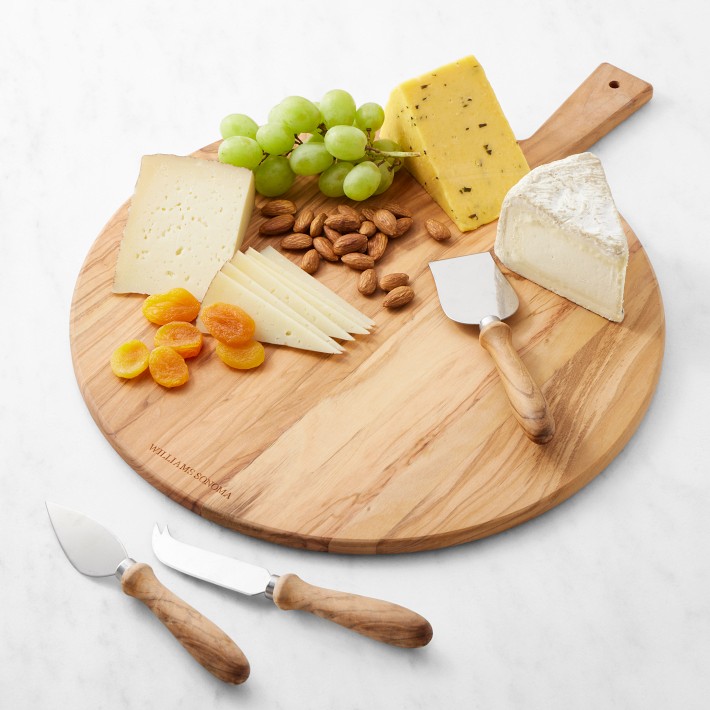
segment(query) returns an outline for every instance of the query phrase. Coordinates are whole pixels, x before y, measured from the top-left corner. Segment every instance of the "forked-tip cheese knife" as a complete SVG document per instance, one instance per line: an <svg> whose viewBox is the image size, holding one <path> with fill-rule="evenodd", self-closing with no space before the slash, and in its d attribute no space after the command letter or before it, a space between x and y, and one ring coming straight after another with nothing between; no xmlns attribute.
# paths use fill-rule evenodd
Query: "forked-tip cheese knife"
<svg viewBox="0 0 710 710"><path fill-rule="evenodd" d="M497 369L515 417L528 438L536 444L545 444L554 437L555 424L544 396L513 345L511 329L503 320L513 315L517 311L519 304L518 297L488 252L475 254L430 262L429 266L432 272L442 309L448 318L458 323L479 325L479 343L490 355Z"/></svg>
<svg viewBox="0 0 710 710"><path fill-rule="evenodd" d="M159 560L178 571L249 596L263 594L282 610L299 610L306 611L376 640L399 647L412 648L425 646L432 639L432 628L428 621L415 612L393 603L363 596L326 589L306 583L295 574L273 575L265 568L183 543L173 538L166 527L162 532L156 523L153 532L152 540L154 551Z"/></svg>
<svg viewBox="0 0 710 710"><path fill-rule="evenodd" d="M103 526L85 515L50 502L46 502L51 524L62 548L72 565L84 575L95 577L117 576L125 593L142 601L201 665L219 679L232 684L241 684L249 677L250 667L247 659L235 642L213 623L161 584L155 576L150 566L129 558L121 542Z"/></svg>

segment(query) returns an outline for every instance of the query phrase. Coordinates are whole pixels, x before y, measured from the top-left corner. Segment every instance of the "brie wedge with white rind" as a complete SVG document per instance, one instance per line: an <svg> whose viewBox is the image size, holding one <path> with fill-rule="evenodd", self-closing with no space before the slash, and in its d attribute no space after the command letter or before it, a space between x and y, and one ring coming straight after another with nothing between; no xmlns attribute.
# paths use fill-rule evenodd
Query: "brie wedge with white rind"
<svg viewBox="0 0 710 710"><path fill-rule="evenodd" d="M289 286L287 281L281 279L242 252L237 252L232 259L223 269L227 275L231 275L227 267L235 268L252 279L275 297L290 307L327 336L344 340L353 340L352 336L344 329L323 314L304 299Z"/></svg>
<svg viewBox="0 0 710 710"><path fill-rule="evenodd" d="M246 255L271 271L274 275L288 283L290 287L325 315L335 322L349 333L367 335L372 323L368 318L341 299L332 291L284 257L277 251L271 247L266 247L261 253L252 248L247 249ZM351 310L343 308L342 303L346 303ZM289 264L292 269L284 266L284 262ZM359 314L358 319L354 317L353 312ZM300 274L308 278L302 280Z"/></svg>
<svg viewBox="0 0 710 710"><path fill-rule="evenodd" d="M114 293L133 293L156 294L178 287L186 288L200 301L203 297L215 274L240 247L251 216L254 202L254 180L252 171L215 161L186 156L164 155L147 155L142 158L139 176L131 201L119 251L113 286Z"/></svg>
<svg viewBox="0 0 710 710"><path fill-rule="evenodd" d="M201 311L213 303L221 302L237 305L245 311L254 319L256 326L254 340L324 353L336 354L343 351L336 343L331 344L286 314L280 309L256 295L251 290L219 271L212 281L202 302ZM204 333L205 329L198 315L197 325Z"/></svg>
<svg viewBox="0 0 710 710"><path fill-rule="evenodd" d="M582 153L535 168L510 189L503 202L494 249L496 255L507 268L571 301L612 321L620 322L624 317L623 304L625 277L629 256L626 236L600 161L590 153Z"/></svg>

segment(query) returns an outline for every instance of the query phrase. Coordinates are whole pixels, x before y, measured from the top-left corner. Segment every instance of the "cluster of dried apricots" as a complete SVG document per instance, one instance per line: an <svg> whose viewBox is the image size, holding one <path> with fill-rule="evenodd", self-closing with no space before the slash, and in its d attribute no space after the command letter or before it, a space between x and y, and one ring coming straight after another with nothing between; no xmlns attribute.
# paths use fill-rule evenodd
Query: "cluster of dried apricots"
<svg viewBox="0 0 710 710"><path fill-rule="evenodd" d="M143 304L142 313L151 322L159 326L154 337L154 346L151 350L142 341L135 339L124 343L113 351L110 361L111 368L116 376L126 379L136 378L147 369L156 383L168 388L180 387L189 380L189 372L186 360L197 356L201 351L203 343L202 333L193 323L200 310L200 303L190 292L182 288L175 288L165 293L148 296ZM249 369L259 366L264 361L265 355L263 345L254 339L255 324L252 318L239 307L224 303L214 303L204 309L201 316L204 327L216 340L216 353L225 364L236 369Z"/></svg>

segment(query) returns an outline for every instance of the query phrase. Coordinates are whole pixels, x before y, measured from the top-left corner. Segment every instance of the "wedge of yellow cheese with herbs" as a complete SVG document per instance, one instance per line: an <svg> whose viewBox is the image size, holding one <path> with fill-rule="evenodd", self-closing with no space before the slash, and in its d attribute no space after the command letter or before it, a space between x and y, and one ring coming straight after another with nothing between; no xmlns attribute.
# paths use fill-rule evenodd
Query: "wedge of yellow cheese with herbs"
<svg viewBox="0 0 710 710"><path fill-rule="evenodd" d="M472 55L401 84L393 90L385 110L386 120L380 131L380 137L394 140L406 151L418 151L421 156L405 159L406 168L450 217L460 230L469 231L495 220L499 215L503 199L510 188L530 170L508 122L480 64Z"/></svg>

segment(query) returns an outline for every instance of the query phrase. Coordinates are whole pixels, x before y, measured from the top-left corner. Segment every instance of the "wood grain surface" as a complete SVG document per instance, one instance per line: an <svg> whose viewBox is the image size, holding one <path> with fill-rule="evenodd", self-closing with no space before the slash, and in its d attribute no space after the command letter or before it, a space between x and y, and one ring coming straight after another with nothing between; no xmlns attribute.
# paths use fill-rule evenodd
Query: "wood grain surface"
<svg viewBox="0 0 710 710"><path fill-rule="evenodd" d="M515 347L544 393L557 426L554 440L541 447L528 440L515 420L490 356L479 346L476 327L454 324L441 311L428 261L491 249L497 223L461 235L421 187L402 170L384 199L371 199L366 205L395 199L413 211L416 223L403 238L392 240L377 272L408 272L416 295L406 307L392 312L382 308L382 293L367 297L357 292L358 273L341 264L322 263L316 276L377 322L374 332L346 344L343 355L325 356L268 345L265 365L248 373L229 370L216 358L212 341L190 365L191 378L186 386L168 392L146 376L125 382L112 375L108 363L112 350L126 339L141 338L150 346L155 328L141 316L142 297L111 294L111 283L128 204L122 205L93 244L77 281L71 312L71 346L77 380L91 414L115 450L153 486L201 516L238 531L284 545L331 552L361 554L408 552L444 547L491 535L533 518L568 498L601 472L632 437L650 403L660 373L664 346L664 315L660 291L648 257L629 225L624 223L630 249L623 323L612 323L505 270L519 297L520 309L509 319ZM610 65L601 64L537 133L520 143L532 166L584 150L651 98L652 86ZM301 180L287 195L303 208L333 210L339 201L323 198L311 180ZM439 243L427 235L423 222L431 217L450 225L453 238ZM243 248L279 242L257 236L262 217L256 211ZM216 143L195 154L206 159L216 158Z"/></svg>

